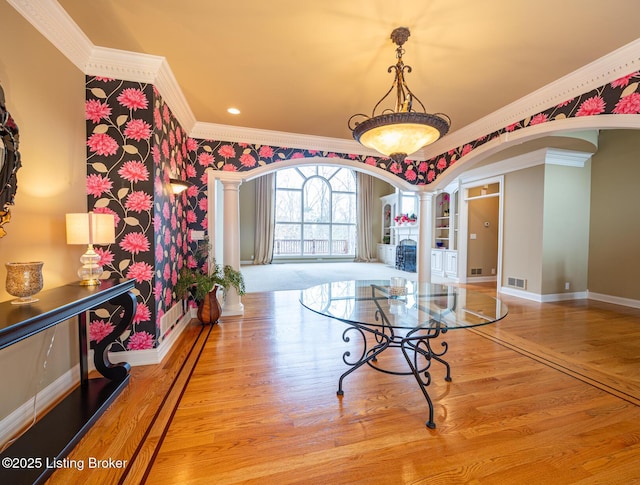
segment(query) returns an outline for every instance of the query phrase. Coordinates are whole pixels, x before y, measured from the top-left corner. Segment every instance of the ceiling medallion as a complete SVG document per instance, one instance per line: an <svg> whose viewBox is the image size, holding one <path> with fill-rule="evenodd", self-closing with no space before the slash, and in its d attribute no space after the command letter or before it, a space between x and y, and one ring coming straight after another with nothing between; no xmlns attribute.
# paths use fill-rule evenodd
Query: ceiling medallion
<svg viewBox="0 0 640 485"><path fill-rule="evenodd" d="M423 104L411 91L406 84L404 78L404 73L413 71L411 67L403 64L402 57L404 53L403 45L411 34L407 27L398 27L392 33L390 38L397 46L396 51L397 63L388 68L388 72L395 71L395 78L392 86L374 107L371 117L363 114L355 114L348 120L348 125L356 141L389 157L397 162L402 162L408 156L421 148L434 142L443 136L449 131L451 120L447 115L441 113L431 114L427 113ZM395 90L396 96L394 108L385 108L380 106L386 98ZM416 102L421 107L421 111L416 110ZM377 114L379 107L381 111Z"/></svg>

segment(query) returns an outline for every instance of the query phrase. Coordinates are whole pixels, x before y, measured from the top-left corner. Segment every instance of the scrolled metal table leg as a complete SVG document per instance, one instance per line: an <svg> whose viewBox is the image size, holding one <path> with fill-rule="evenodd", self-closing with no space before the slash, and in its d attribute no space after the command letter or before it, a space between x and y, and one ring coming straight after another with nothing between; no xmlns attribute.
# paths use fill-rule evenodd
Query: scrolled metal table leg
<svg viewBox="0 0 640 485"><path fill-rule="evenodd" d="M119 321L108 335L96 344L94 352L94 360L95 368L105 377L112 380L122 380L130 373L130 366L127 362L115 363L110 363L108 356L108 350L117 337L121 335L131 323L137 307L137 298L130 292L116 296L108 302L123 308L123 314Z"/></svg>

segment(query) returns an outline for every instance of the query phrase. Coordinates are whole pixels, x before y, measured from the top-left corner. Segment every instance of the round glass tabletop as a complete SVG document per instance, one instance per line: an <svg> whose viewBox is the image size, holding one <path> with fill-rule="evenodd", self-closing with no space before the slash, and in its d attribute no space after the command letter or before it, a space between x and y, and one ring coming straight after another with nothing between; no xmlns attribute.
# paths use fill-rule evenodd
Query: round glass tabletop
<svg viewBox="0 0 640 485"><path fill-rule="evenodd" d="M409 281L402 278L393 278L389 280L351 280L321 284L301 291L300 300L303 306L317 313L348 323L371 326L389 326L400 329L432 328L439 325L440 330L473 327L493 323L505 317L508 310L506 305L498 299L483 292L448 285Z"/></svg>

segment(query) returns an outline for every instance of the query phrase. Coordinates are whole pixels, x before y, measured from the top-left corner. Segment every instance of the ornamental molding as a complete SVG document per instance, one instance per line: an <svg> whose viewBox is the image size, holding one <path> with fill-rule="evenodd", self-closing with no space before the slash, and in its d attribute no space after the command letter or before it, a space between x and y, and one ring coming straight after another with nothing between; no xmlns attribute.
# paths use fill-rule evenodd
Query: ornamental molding
<svg viewBox="0 0 640 485"><path fill-rule="evenodd" d="M128 81L153 83L185 131L193 138L238 142L379 157L377 153L369 150L353 140L271 131L209 123L197 122L176 79L164 57L155 56L94 46L90 40L56 0L7 0L10 4L64 55L85 74L112 77ZM512 103L444 137L413 155L412 160L427 160L508 126L635 71L640 70L640 38Z"/></svg>

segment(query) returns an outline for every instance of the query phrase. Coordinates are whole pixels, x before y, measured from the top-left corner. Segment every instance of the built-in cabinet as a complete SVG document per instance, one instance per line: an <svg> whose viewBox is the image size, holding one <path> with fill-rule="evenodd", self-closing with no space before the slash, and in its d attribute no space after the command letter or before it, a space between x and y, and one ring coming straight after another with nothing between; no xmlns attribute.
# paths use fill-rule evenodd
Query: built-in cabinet
<svg viewBox="0 0 640 485"><path fill-rule="evenodd" d="M418 199L415 193L397 190L395 193L381 197L380 199L382 206L381 219L381 241L377 247L377 260L385 264L395 265L396 259L396 249L398 242L404 239L410 239L418 241L418 233L419 229L417 222L413 224L400 224L396 221L396 217L406 214L417 218L418 212Z"/></svg>
<svg viewBox="0 0 640 485"><path fill-rule="evenodd" d="M458 275L458 255L457 251L458 243L458 189L451 192L442 192L435 197L434 218L434 245L431 251L431 271L433 275L450 278L456 278Z"/></svg>

